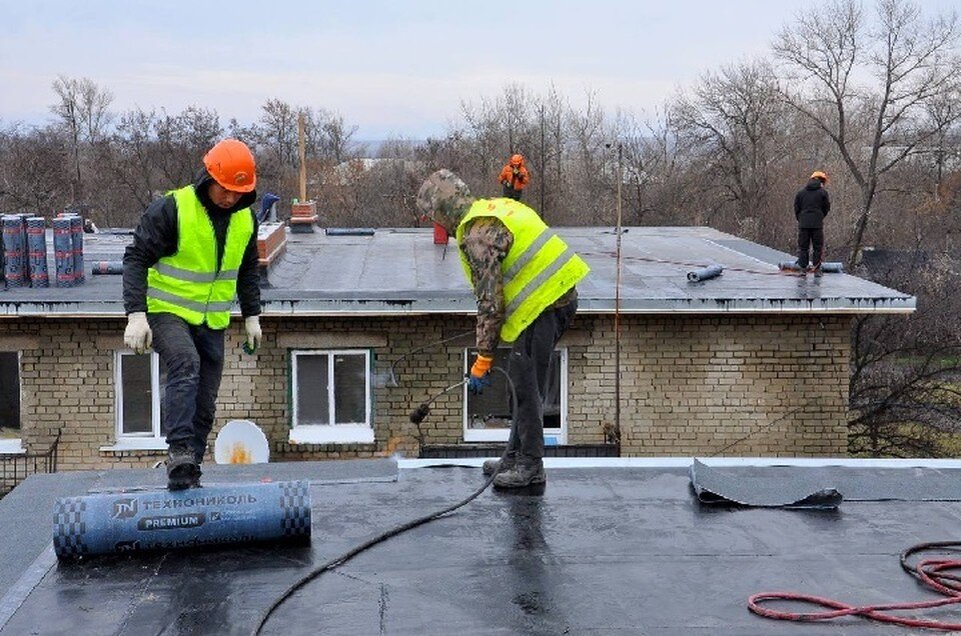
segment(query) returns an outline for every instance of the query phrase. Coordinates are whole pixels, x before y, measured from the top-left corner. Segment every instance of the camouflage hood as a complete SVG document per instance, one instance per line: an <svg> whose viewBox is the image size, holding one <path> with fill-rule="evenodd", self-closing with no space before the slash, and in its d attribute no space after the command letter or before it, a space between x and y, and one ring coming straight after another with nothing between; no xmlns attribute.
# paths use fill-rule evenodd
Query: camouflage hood
<svg viewBox="0 0 961 636"><path fill-rule="evenodd" d="M450 234L454 234L456 229L474 201L467 186L456 174L446 169L442 169L431 174L418 191L416 205L420 212L445 228Z"/></svg>

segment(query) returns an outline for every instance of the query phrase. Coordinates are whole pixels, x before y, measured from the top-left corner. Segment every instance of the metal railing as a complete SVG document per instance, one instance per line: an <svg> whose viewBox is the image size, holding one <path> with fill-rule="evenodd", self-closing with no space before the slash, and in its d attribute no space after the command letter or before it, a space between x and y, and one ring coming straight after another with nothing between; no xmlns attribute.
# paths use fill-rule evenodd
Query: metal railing
<svg viewBox="0 0 961 636"><path fill-rule="evenodd" d="M47 451L35 454L30 453L22 454L0 454L0 499L17 485L31 475L41 473L52 473L57 471L58 449L61 433L59 432Z"/></svg>

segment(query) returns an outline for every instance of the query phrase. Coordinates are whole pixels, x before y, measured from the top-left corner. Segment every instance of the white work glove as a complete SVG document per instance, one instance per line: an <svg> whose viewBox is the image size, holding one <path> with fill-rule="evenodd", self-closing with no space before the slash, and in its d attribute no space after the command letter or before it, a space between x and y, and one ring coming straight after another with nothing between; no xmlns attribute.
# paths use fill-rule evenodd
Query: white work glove
<svg viewBox="0 0 961 636"><path fill-rule="evenodd" d="M145 312L133 312L128 315L128 320L124 335L124 341L125 345L139 354L146 353L150 348L152 344L152 332L147 321L147 317Z"/></svg>
<svg viewBox="0 0 961 636"><path fill-rule="evenodd" d="M252 316L245 319L246 343L250 353L253 353L260 346L262 339L262 332L259 321L259 316Z"/></svg>

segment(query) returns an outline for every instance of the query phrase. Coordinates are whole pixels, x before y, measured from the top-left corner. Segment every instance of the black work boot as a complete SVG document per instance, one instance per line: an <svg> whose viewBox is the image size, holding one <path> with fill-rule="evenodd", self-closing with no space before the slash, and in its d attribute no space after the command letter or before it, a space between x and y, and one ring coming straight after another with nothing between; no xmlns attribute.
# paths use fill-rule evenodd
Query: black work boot
<svg viewBox="0 0 961 636"><path fill-rule="evenodd" d="M822 264L818 264L814 266L813 271L815 277L822 277L823 273L823 269L821 265Z"/></svg>
<svg viewBox="0 0 961 636"><path fill-rule="evenodd" d="M195 473L191 479L188 488L201 488L200 478L202 475L201 465L197 464Z"/></svg>
<svg viewBox="0 0 961 636"><path fill-rule="evenodd" d="M506 470L510 470L514 465L516 461L516 454L509 450L503 458L485 460L482 467L483 475L488 476L502 472Z"/></svg>
<svg viewBox="0 0 961 636"><path fill-rule="evenodd" d="M174 445L169 448L167 464L168 489L173 491L186 489L195 485L199 486L200 469L196 461L194 453L188 446Z"/></svg>
<svg viewBox="0 0 961 636"><path fill-rule="evenodd" d="M494 486L501 488L521 488L536 484L542 484L546 482L546 475L544 471L542 458L519 454L514 466L508 470L497 473L493 481Z"/></svg>

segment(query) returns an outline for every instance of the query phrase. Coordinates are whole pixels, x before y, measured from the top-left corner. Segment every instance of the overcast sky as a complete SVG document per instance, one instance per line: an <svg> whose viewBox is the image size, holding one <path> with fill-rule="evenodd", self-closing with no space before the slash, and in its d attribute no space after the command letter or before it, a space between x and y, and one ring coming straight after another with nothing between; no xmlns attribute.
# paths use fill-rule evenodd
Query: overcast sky
<svg viewBox="0 0 961 636"><path fill-rule="evenodd" d="M449 122L459 120L460 102L496 98L509 83L517 82L542 95L552 84L577 106L590 89L604 108L651 112L678 88L692 84L705 70L767 54L772 36L799 13L825 4L782 0L547 1L319 0L290 1L206 0L0 0L0 121L46 122L55 97L50 85L58 75L90 79L114 94L114 112L138 106L178 112L190 104L216 109L224 123L233 116L245 124L257 120L264 100L275 97L296 106L322 107L342 114L348 124L359 126L357 139L378 139L393 135L417 138L444 133ZM952 6L956 0L922 0L926 8L936 10Z"/></svg>

